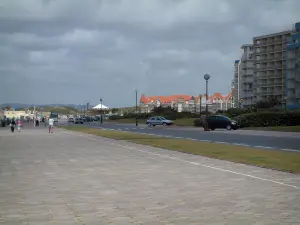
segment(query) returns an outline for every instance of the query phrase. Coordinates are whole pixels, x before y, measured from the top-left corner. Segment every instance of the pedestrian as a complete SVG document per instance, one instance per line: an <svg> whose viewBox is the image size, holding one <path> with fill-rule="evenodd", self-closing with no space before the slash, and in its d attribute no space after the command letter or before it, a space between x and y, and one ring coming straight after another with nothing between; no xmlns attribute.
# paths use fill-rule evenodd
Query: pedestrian
<svg viewBox="0 0 300 225"><path fill-rule="evenodd" d="M17 128L19 132L21 131L22 123L21 119L19 119L17 123Z"/></svg>
<svg viewBox="0 0 300 225"><path fill-rule="evenodd" d="M14 132L15 126L16 124L14 119L10 121L12 122L10 124L11 132Z"/></svg>
<svg viewBox="0 0 300 225"><path fill-rule="evenodd" d="M53 133L54 119L50 117L48 122L49 126L49 134L50 132Z"/></svg>

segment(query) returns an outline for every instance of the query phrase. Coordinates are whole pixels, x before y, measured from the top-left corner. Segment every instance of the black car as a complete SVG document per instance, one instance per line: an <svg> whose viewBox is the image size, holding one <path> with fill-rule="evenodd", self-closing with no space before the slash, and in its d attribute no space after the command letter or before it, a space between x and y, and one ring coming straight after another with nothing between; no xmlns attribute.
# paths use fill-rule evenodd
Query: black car
<svg viewBox="0 0 300 225"><path fill-rule="evenodd" d="M83 124L83 119L79 118L76 118L75 120L75 124Z"/></svg>
<svg viewBox="0 0 300 225"><path fill-rule="evenodd" d="M223 129L231 130L231 129L235 130L239 128L239 124L235 121L225 116L221 115L213 115L208 117L207 117L206 121L207 119L208 126L210 130L214 130L218 128Z"/></svg>

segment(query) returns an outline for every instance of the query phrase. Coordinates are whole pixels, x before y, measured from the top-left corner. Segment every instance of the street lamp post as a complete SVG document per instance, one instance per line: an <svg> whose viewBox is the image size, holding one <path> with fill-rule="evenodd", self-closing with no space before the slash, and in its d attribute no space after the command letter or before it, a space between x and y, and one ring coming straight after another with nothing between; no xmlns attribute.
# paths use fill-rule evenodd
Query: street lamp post
<svg viewBox="0 0 300 225"><path fill-rule="evenodd" d="M103 100L104 99L100 98L100 111L101 109L100 114L100 123L103 124L103 118L102 105Z"/></svg>
<svg viewBox="0 0 300 225"><path fill-rule="evenodd" d="M204 77L204 78L206 81L206 115L208 115L208 80L210 79L210 75L209 74L205 74Z"/></svg>
<svg viewBox="0 0 300 225"><path fill-rule="evenodd" d="M204 77L204 78L206 82L206 116L204 124L204 129L205 131L209 131L207 119L208 115L208 80L210 79L210 75L209 74L205 74Z"/></svg>
<svg viewBox="0 0 300 225"><path fill-rule="evenodd" d="M136 89L135 93L136 97L136 126L138 126L138 92Z"/></svg>
<svg viewBox="0 0 300 225"><path fill-rule="evenodd" d="M200 116L201 118L202 108L202 94L200 94L199 96L200 104L200 108L199 106L200 112Z"/></svg>

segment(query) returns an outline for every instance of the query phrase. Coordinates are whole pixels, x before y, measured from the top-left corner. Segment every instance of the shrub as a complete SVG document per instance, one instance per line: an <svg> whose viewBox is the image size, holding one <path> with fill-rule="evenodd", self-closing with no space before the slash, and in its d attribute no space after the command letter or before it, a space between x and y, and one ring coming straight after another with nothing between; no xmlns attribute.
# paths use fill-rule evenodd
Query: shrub
<svg viewBox="0 0 300 225"><path fill-rule="evenodd" d="M194 122L194 126L197 127L203 127L203 124L201 119L195 119Z"/></svg>
<svg viewBox="0 0 300 225"><path fill-rule="evenodd" d="M250 113L251 111L251 109L243 109L235 108L231 108L226 111L221 114L224 114L225 116L229 116L227 117L232 118L246 113Z"/></svg>
<svg viewBox="0 0 300 225"><path fill-rule="evenodd" d="M235 118L239 123L241 127L257 127L278 126L287 126L300 125L300 112L257 112L255 113L249 113L238 116Z"/></svg>

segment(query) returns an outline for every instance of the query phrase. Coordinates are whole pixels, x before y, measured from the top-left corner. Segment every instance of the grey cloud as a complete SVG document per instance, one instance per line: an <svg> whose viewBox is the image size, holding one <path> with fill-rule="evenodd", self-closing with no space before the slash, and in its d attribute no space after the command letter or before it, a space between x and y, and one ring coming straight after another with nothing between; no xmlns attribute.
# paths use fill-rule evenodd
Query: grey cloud
<svg viewBox="0 0 300 225"><path fill-rule="evenodd" d="M83 0L1 0L0 5L0 71L1 77L0 102L57 103L82 103L87 100L96 105L102 96L108 106L122 106L134 104L134 89L149 95L167 95L181 93L196 95L204 91L203 73L211 73L210 92L228 93L230 89L230 82L233 75L233 61L240 56L239 47L245 43L251 43L253 36L291 28L292 24L299 20L300 0L275 1L217 0L213 1L201 0Z"/></svg>

